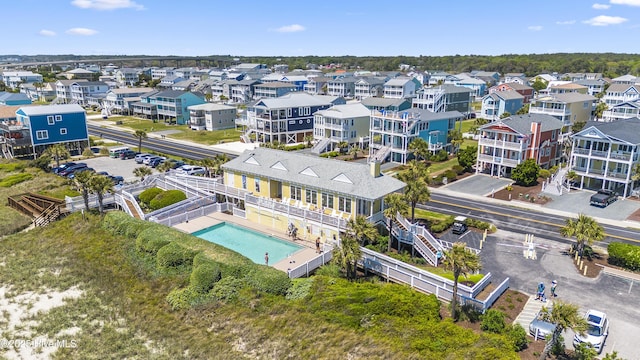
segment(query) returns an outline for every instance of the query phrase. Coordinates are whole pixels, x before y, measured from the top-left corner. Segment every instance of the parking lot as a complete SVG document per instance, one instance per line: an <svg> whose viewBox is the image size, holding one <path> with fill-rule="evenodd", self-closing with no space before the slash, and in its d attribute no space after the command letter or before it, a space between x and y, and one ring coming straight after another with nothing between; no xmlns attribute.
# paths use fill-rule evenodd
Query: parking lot
<svg viewBox="0 0 640 360"><path fill-rule="evenodd" d="M134 159L122 160L118 158L112 158L105 156L76 161L73 162L85 162L89 167L93 168L96 172L105 171L112 175L117 175L122 176L125 180L125 182L132 182L139 179L133 174L134 168L145 166L145 165L136 163ZM156 169L149 168L155 173L157 173Z"/></svg>

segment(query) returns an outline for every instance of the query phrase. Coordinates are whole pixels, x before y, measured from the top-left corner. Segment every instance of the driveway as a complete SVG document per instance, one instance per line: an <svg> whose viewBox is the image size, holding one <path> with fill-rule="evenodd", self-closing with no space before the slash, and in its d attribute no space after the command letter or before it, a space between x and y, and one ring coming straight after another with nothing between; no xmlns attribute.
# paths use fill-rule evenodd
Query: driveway
<svg viewBox="0 0 640 360"><path fill-rule="evenodd" d="M572 190L571 192L560 195L554 195L544 194L554 200L545 204L544 208L554 209L577 214L581 213L594 218L604 218L621 221L626 219L631 216L634 212L640 209L640 201L619 198L619 200L604 208L593 206L590 205L590 197L596 192L584 190Z"/></svg>
<svg viewBox="0 0 640 360"><path fill-rule="evenodd" d="M498 178L483 174L476 174L470 176L443 186L442 188L460 193L472 194L473 195L488 196L514 182L513 180L506 178Z"/></svg>

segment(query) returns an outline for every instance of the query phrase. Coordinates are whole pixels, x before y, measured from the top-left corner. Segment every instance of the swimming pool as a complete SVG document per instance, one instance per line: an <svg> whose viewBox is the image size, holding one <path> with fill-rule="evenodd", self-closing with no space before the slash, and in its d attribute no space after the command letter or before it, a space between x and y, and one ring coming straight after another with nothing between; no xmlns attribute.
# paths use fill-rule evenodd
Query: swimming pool
<svg viewBox="0 0 640 360"><path fill-rule="evenodd" d="M215 243L237 252L247 257L257 264L264 264L265 260L265 253L269 252L269 264L274 264L284 259L293 253L303 248L302 246L259 233L243 227L229 223L224 222L208 228L194 232L193 235L205 240Z"/></svg>

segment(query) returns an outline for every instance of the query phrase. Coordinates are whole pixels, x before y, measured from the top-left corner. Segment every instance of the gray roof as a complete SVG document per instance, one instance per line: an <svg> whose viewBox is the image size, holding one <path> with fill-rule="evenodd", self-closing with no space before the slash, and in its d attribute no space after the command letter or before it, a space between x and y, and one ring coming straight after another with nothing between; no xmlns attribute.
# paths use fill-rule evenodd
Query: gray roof
<svg viewBox="0 0 640 360"><path fill-rule="evenodd" d="M324 110L317 111L315 114L321 115L325 117L345 119L346 118L351 118L366 117L370 116L371 112L367 107L360 103L351 103L353 104L335 105L328 109Z"/></svg>
<svg viewBox="0 0 640 360"><path fill-rule="evenodd" d="M57 84L58 82L65 86L69 86L75 83L84 82L88 82L88 80L84 79L74 79L70 80L66 79L61 79L56 81Z"/></svg>
<svg viewBox="0 0 640 360"><path fill-rule="evenodd" d="M593 80L589 79L585 79L576 81L574 82L577 83L577 84L585 86L598 85L604 86L604 85L606 82L602 79L597 79Z"/></svg>
<svg viewBox="0 0 640 360"><path fill-rule="evenodd" d="M505 83L514 90L532 90L534 89L530 86L517 83Z"/></svg>
<svg viewBox="0 0 640 360"><path fill-rule="evenodd" d="M135 87L133 88L121 88L111 89L110 92L117 94L130 94L132 93L137 94L146 93L154 90L152 89L154 88L140 87Z"/></svg>
<svg viewBox="0 0 640 360"><path fill-rule="evenodd" d="M624 84L619 84L615 83L610 85L606 91L606 93L623 92L627 91L631 87L635 88L639 93L640 91L640 86L636 85Z"/></svg>
<svg viewBox="0 0 640 360"><path fill-rule="evenodd" d="M544 132L552 130L558 130L563 127L563 123L554 117L546 114L526 114L524 115L513 115L509 117L485 124L480 127L480 130L492 127L497 124L501 123L517 132L521 134L531 134L531 123L536 122L541 123L541 132Z"/></svg>
<svg viewBox="0 0 640 360"><path fill-rule="evenodd" d="M372 97L368 97L361 100L361 103L366 106L384 107L393 106L399 106L403 103L409 101L405 99L386 98Z"/></svg>
<svg viewBox="0 0 640 360"><path fill-rule="evenodd" d="M263 106L267 108L277 109L278 108L285 108L307 106L315 106L330 105L331 102L303 92L294 92L275 98L267 98L259 99L254 106Z"/></svg>
<svg viewBox="0 0 640 360"><path fill-rule="evenodd" d="M448 94L453 93L471 93L472 90L466 87L462 86L458 86L451 84L443 84L438 87L442 89Z"/></svg>
<svg viewBox="0 0 640 360"><path fill-rule="evenodd" d="M407 83L411 81L411 78L405 77L398 77L388 80L385 84L385 85L390 86L402 86Z"/></svg>
<svg viewBox="0 0 640 360"><path fill-rule="evenodd" d="M488 95L497 101L498 99L506 100L525 99L522 95L517 92L513 90L509 90L505 91L497 91L491 94Z"/></svg>
<svg viewBox="0 0 640 360"><path fill-rule="evenodd" d="M209 111L226 110L230 110L237 109L233 106L231 106L220 104L210 103L206 103L204 104L193 105L186 107L190 110L200 110Z"/></svg>
<svg viewBox="0 0 640 360"><path fill-rule="evenodd" d="M370 200L379 199L390 193L399 191L405 187L405 183L393 177L383 175L376 177L371 176L369 165L359 163L323 158L307 154L284 151L265 148L257 148L253 150L247 150L236 158L222 165L223 169L253 175L262 176L287 183L291 183L327 191Z"/></svg>
<svg viewBox="0 0 640 360"><path fill-rule="evenodd" d="M22 93L1 92L0 93L0 101L4 102L11 101L19 101L30 100L30 99L26 94Z"/></svg>
<svg viewBox="0 0 640 360"><path fill-rule="evenodd" d="M272 82L257 84L256 87L265 88L295 88L294 84L276 81Z"/></svg>
<svg viewBox="0 0 640 360"><path fill-rule="evenodd" d="M640 119L634 116L633 118L623 119L611 122L587 122L582 130L575 135L579 136L584 133L584 134L588 133L589 129L593 127L608 136L617 139L628 142L632 144L640 144Z"/></svg>
<svg viewBox="0 0 640 360"><path fill-rule="evenodd" d="M53 105L33 106L21 107L20 110L21 111L28 116L44 115L53 114L73 113L80 112L85 113L85 111L80 105L74 104L61 104L59 105Z"/></svg>
<svg viewBox="0 0 640 360"><path fill-rule="evenodd" d="M596 99L594 96L588 94L576 93L562 93L560 94L554 94L555 99L568 103L579 102L588 101L592 101Z"/></svg>

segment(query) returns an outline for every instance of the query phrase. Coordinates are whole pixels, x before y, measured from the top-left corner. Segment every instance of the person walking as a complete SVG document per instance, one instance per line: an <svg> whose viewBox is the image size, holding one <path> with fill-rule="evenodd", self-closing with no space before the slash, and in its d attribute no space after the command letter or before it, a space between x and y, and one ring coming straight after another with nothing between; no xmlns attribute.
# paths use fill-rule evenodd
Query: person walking
<svg viewBox="0 0 640 360"><path fill-rule="evenodd" d="M320 238L319 236L316 240L316 253L320 253Z"/></svg>
<svg viewBox="0 0 640 360"><path fill-rule="evenodd" d="M536 300L546 301L545 296L545 288L544 283L540 282L538 285L537 290L537 295Z"/></svg>
<svg viewBox="0 0 640 360"><path fill-rule="evenodd" d="M557 297L556 289L557 287L557 281L555 280L553 280L550 288L552 297Z"/></svg>
<svg viewBox="0 0 640 360"><path fill-rule="evenodd" d="M265 265L267 265L268 267L269 257L268 252L266 252L265 255Z"/></svg>

